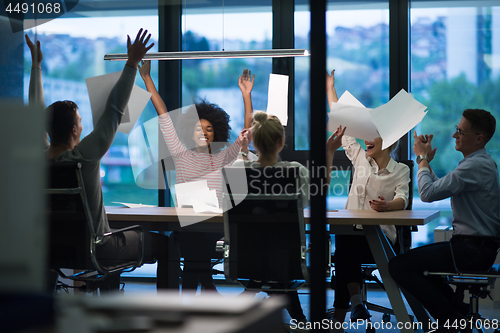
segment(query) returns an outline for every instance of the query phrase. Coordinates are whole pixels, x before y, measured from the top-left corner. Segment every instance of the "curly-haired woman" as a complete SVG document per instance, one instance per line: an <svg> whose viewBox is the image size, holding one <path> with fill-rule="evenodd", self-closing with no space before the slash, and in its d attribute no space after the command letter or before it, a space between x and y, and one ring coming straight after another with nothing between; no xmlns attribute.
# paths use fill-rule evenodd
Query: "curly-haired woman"
<svg viewBox="0 0 500 333"><path fill-rule="evenodd" d="M230 134L229 115L217 105L204 101L195 104L195 108L191 108L180 116L179 124L175 127L169 115L165 104L157 91L150 74L150 61L143 61L139 71L148 91L152 94L151 99L158 114L160 127L164 138L175 164L177 183L182 183L200 180L206 180L210 190L216 191L220 206L222 201L222 168L236 160L240 152L241 142L249 126L252 111L251 106L248 102L253 85L253 77L245 70L239 80L239 85L245 102L245 127L235 142L225 149ZM181 232L176 235L180 243L181 254L184 258L182 289L197 289L199 283L206 289L216 290L212 278L211 260L215 250L215 242L223 236L221 234L193 233Z"/></svg>

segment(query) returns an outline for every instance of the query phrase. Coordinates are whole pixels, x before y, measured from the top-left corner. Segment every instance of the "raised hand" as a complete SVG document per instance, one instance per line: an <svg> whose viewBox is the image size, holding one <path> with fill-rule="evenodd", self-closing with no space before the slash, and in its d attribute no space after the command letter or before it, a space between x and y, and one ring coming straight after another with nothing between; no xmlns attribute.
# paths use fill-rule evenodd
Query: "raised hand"
<svg viewBox="0 0 500 333"><path fill-rule="evenodd" d="M255 77L255 73L252 78L251 72L247 69L243 70L243 74L239 76L239 79L238 84L242 94L250 94L253 88L254 81Z"/></svg>
<svg viewBox="0 0 500 333"><path fill-rule="evenodd" d="M334 75L335 69L331 71L331 74L328 74L328 72L326 72L326 89L329 107L330 108L332 107L332 103L334 103L338 102L338 97L335 88L335 79Z"/></svg>
<svg viewBox="0 0 500 333"><path fill-rule="evenodd" d="M41 63L43 59L43 55L41 49L39 40L36 41L36 47L35 45L28 36L26 33L25 36L26 42L31 51L32 65L32 69L35 65L35 61L38 68L41 68Z"/></svg>
<svg viewBox="0 0 500 333"><path fill-rule="evenodd" d="M249 150L249 148L248 146L251 140L251 134L250 130L246 129L243 129L239 136L241 146L240 151L244 152L244 153L248 154Z"/></svg>
<svg viewBox="0 0 500 333"><path fill-rule="evenodd" d="M128 58L127 65L137 69L138 64L143 58L147 51L153 47L154 43L151 43L148 47L147 44L152 34L147 35L148 31L143 29L141 28L138 33L133 43L131 43L130 36L127 35L127 46Z"/></svg>
<svg viewBox="0 0 500 333"><path fill-rule="evenodd" d="M372 209L373 209L376 211L381 212L388 211L389 209L389 204L383 197L379 196L379 200L372 200L369 202Z"/></svg>
<svg viewBox="0 0 500 333"><path fill-rule="evenodd" d="M143 61L143 59L140 63L142 64L140 65L139 66L139 71L141 78L145 79L149 77L150 77L151 65L151 61L149 60Z"/></svg>
<svg viewBox="0 0 500 333"><path fill-rule="evenodd" d="M335 84L335 80L334 75L335 70L334 68L331 72L331 74L328 74L328 72L326 72L326 87L327 91L334 89Z"/></svg>
<svg viewBox="0 0 500 333"><path fill-rule="evenodd" d="M340 148L342 145L342 138L345 132L346 128L347 127L342 128L342 126L339 126L335 132L331 135L327 141L326 145L328 151L333 151L333 152Z"/></svg>

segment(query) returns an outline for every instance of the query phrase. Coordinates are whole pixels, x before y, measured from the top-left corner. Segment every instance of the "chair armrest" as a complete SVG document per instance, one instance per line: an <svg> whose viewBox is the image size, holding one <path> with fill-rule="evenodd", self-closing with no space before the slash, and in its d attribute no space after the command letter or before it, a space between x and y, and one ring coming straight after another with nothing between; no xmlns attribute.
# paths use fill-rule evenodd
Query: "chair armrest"
<svg viewBox="0 0 500 333"><path fill-rule="evenodd" d="M475 239L483 239L495 241L500 247L500 237L492 236L474 235L467 235L459 234L457 235L453 235L453 237L458 239L462 238Z"/></svg>
<svg viewBox="0 0 500 333"><path fill-rule="evenodd" d="M118 229L116 229L104 234L104 236L109 236L118 233L122 233L126 231L133 230L138 230L142 232L143 231L143 227L140 225L132 225L134 226L129 226L124 228Z"/></svg>
<svg viewBox="0 0 500 333"><path fill-rule="evenodd" d="M133 268L142 266L144 258L144 234L143 227L140 225L134 225L119 229L116 229L104 234L104 236L111 236L111 235L123 233L127 231L134 231L134 230L138 232L140 236L140 250L136 263L135 263Z"/></svg>

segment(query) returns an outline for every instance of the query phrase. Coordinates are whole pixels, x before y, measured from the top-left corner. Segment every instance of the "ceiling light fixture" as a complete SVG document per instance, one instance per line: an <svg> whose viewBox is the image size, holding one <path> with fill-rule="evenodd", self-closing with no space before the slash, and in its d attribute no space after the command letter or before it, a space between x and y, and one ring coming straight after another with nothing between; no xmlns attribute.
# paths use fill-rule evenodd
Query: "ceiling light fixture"
<svg viewBox="0 0 500 333"><path fill-rule="evenodd" d="M228 51L197 51L175 52L155 52L147 53L143 58L143 60L177 60L200 59L247 58L253 58L270 57L274 58L281 57L289 57L308 56L310 55L308 51L304 49L271 49L269 50L250 50ZM104 60L117 61L123 61L128 59L127 53L118 53L114 54L107 54L104 56Z"/></svg>

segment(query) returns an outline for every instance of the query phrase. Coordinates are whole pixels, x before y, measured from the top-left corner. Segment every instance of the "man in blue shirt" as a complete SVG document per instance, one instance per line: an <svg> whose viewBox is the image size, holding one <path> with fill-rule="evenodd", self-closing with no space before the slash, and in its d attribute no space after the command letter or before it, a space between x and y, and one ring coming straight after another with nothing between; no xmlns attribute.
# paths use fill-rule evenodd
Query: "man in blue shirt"
<svg viewBox="0 0 500 333"><path fill-rule="evenodd" d="M418 299L434 318L441 330L447 331L442 325L453 324L454 320L465 318L469 309L462 304L454 304L454 290L438 276L425 276L423 272L430 271L454 270L451 248L458 270L486 270L494 263L499 246L498 242L487 237L500 237L500 196L499 177L497 165L486 151L485 145L493 136L496 126L495 118L487 111L478 109L466 109L453 135L455 139L455 149L463 154L464 158L455 169L442 178L438 178L433 172L430 165L436 150L431 147L432 135L418 136L414 133L414 152L417 157L418 169L418 187L421 200L425 202L431 202L451 197L454 233L451 241L431 244L414 249L392 259L388 264L391 275L397 283Z"/></svg>

